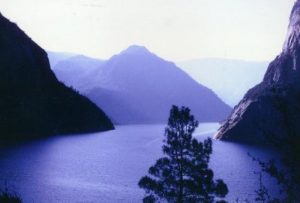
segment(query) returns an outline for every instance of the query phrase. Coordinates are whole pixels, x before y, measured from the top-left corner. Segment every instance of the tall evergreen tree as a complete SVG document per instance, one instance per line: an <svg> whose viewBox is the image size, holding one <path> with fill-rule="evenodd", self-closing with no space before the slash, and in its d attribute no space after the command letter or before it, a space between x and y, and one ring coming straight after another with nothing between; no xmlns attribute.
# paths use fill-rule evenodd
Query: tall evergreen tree
<svg viewBox="0 0 300 203"><path fill-rule="evenodd" d="M164 157L157 160L155 165L149 168L149 175L141 178L138 185L145 190L146 194L143 202L158 202L163 201L180 203L187 202L200 202L209 203L214 202L215 197L224 198L228 192L226 184L221 180L213 180L214 176L213 171L209 169L208 165L212 151L212 141L208 138L203 143L196 140L192 135L198 125L198 121L190 114L190 109L185 107L178 108L177 106L173 106L171 110L168 125L165 130L165 136L163 148Z"/></svg>

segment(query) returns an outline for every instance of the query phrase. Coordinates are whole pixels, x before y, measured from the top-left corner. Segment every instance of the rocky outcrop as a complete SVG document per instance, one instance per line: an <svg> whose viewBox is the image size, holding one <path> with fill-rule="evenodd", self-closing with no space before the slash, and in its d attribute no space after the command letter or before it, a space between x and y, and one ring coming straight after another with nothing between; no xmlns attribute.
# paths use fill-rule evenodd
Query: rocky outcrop
<svg viewBox="0 0 300 203"><path fill-rule="evenodd" d="M261 143L267 141L268 136L279 137L283 137L290 134L300 134L300 0L296 0L290 18L290 22L287 37L283 47L283 52L272 61L269 66L262 82L248 91L240 103L236 106L227 120L222 125L215 136L217 139L237 141Z"/></svg>
<svg viewBox="0 0 300 203"><path fill-rule="evenodd" d="M34 42L15 24L11 22L0 14L0 143L7 141L15 141L44 136L59 134L64 134L90 132L113 129L113 125L105 114L94 104L71 89L66 87L58 81L53 73L50 69L47 53Z"/></svg>

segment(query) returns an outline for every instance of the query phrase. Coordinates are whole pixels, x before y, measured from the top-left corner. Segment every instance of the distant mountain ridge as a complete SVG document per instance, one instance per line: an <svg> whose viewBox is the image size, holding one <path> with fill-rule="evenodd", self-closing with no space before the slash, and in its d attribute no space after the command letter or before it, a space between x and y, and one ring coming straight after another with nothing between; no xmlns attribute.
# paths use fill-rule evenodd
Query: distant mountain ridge
<svg viewBox="0 0 300 203"><path fill-rule="evenodd" d="M88 74L92 71L96 70L96 69L101 67L105 62L105 61L97 59L96 59L82 55L74 55L74 56L63 59L57 62L52 68L55 72L56 76L57 77L59 81L63 81L67 86L73 86L75 83L78 88L82 82L89 82L87 81L81 81L82 78L86 77L86 74Z"/></svg>
<svg viewBox="0 0 300 203"><path fill-rule="evenodd" d="M204 58L202 59L198 59L179 62L176 63L181 69L185 71L193 78L198 82L208 87L214 91L220 98L228 104L233 107L241 100L248 90L248 89L261 82L263 78L265 72L268 66L268 62L264 62L248 61L231 59L215 58Z"/></svg>
<svg viewBox="0 0 300 203"><path fill-rule="evenodd" d="M189 106L198 119L203 122L215 122L223 120L228 114L231 109L228 105L224 104L211 90L197 83L193 79L171 62L165 61L141 46L133 45L106 61L98 68L92 71L81 78L81 82L72 83L72 74L68 74L69 79L62 81L72 86L83 94L87 96L98 105L102 107L112 119L114 123L123 124L150 123L166 123L170 108L173 104ZM53 68L55 72L59 68Z"/></svg>
<svg viewBox="0 0 300 203"><path fill-rule="evenodd" d="M49 59L50 67L54 67L55 65L61 61L65 60L72 57L76 55L76 54L64 52L57 52L51 51L47 51L48 59Z"/></svg>
<svg viewBox="0 0 300 203"><path fill-rule="evenodd" d="M56 78L50 67L46 52L28 37L16 24L12 23L0 14L0 92L1 96L0 101L0 143L8 141L16 141L45 136L61 134L66 134L101 131L113 129L113 126L108 117L94 104L84 97L59 82Z"/></svg>

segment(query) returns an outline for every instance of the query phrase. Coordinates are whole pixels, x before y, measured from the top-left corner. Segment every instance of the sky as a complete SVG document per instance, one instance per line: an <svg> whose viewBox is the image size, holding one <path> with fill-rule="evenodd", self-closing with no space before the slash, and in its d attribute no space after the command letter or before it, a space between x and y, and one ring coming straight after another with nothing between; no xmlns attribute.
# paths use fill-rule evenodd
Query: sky
<svg viewBox="0 0 300 203"><path fill-rule="evenodd" d="M289 14L295 0L25 0L0 0L0 12L12 21L17 23L30 37L46 50L77 53L102 59L106 59L134 44L145 46L150 50L163 58L173 61L180 61L201 58L214 57L261 61L270 61L281 51L287 30Z"/></svg>

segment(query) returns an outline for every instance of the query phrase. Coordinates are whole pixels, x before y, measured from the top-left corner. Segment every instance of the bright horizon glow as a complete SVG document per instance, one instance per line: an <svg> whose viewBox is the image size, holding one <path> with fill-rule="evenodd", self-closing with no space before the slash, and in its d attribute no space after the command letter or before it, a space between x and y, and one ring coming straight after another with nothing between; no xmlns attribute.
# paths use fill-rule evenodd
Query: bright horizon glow
<svg viewBox="0 0 300 203"><path fill-rule="evenodd" d="M263 61L271 61L281 51L287 30L289 14L295 0L223 0L219 1L205 0L102 0L53 0L49 1L43 0L0 0L0 12L6 17L17 24L22 29L35 41L46 50L77 53L102 59L106 59L134 44L145 46L151 51L168 60L177 61L208 57Z"/></svg>

